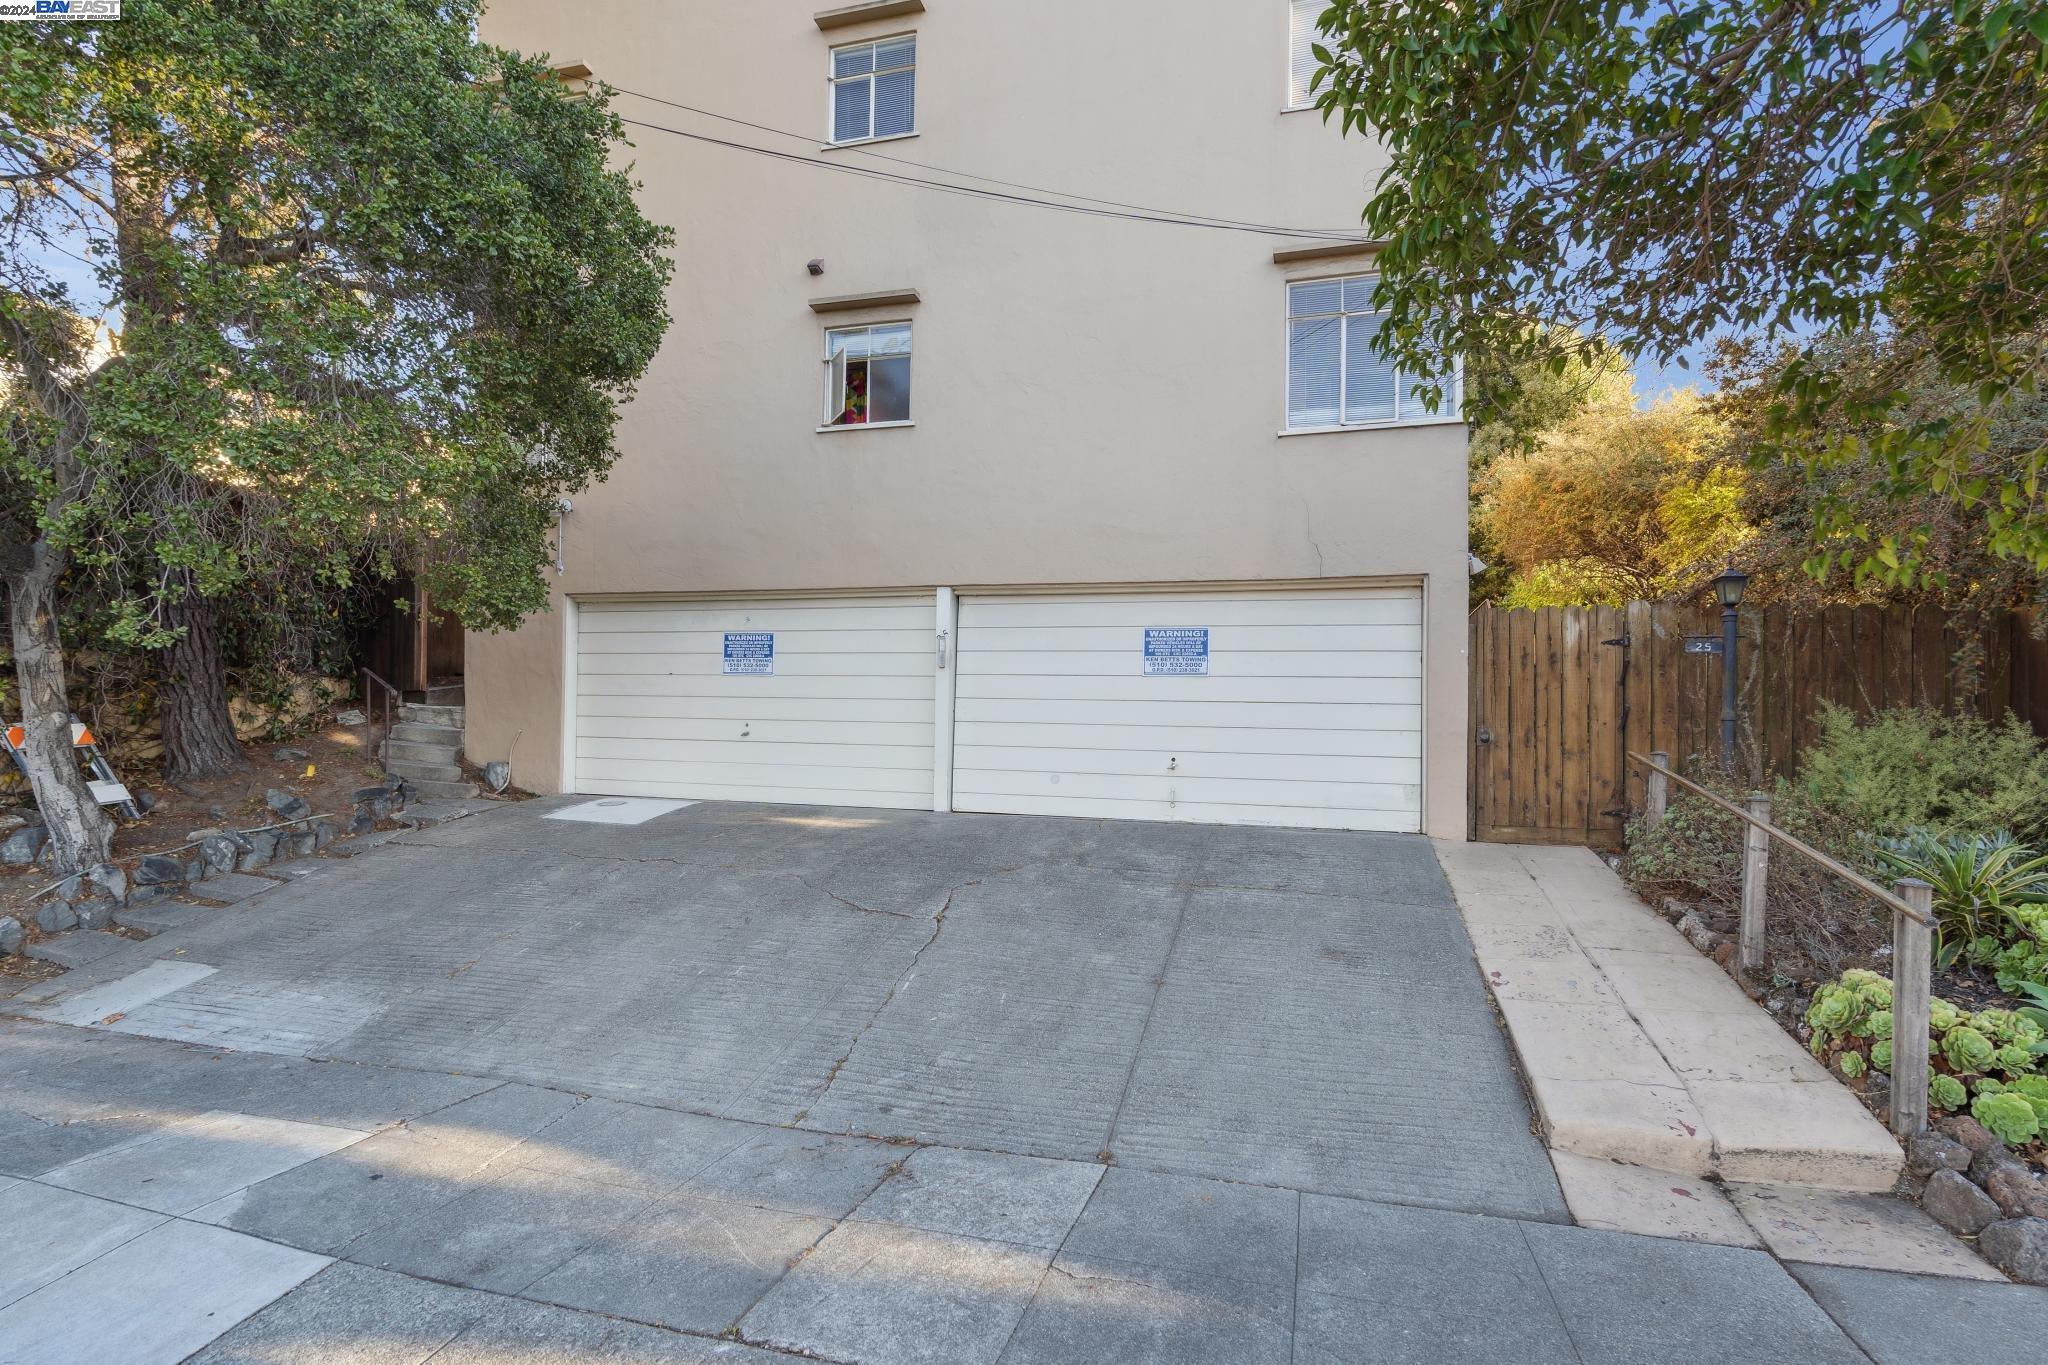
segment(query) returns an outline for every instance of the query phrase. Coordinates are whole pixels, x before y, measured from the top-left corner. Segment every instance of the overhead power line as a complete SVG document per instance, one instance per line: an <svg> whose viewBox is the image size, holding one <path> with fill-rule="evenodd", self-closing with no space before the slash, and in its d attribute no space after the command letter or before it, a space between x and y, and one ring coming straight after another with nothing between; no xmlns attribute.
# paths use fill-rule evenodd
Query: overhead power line
<svg viewBox="0 0 2048 1365"><path fill-rule="evenodd" d="M1063 199L1133 211L1174 221L1195 221L1263 232L1310 233L1318 237L1365 240L1353 230L1327 230L1282 228L1267 224L1188 211L1164 209L1085 195L965 172L874 151L853 143L843 148L845 152L922 171ZM814 137L633 90L613 86L618 93L814 146Z"/></svg>
<svg viewBox="0 0 2048 1365"><path fill-rule="evenodd" d="M859 154L909 167L982 183L961 184L779 150L622 116L622 123L719 147L874 180L996 202L1004 202L1088 216L1329 242L1370 242L1355 233L1280 226L1166 210L1079 195L960 172L872 152ZM618 87L618 93L808 143L814 140L802 135ZM988 189L982 185L1001 185L1009 189Z"/></svg>

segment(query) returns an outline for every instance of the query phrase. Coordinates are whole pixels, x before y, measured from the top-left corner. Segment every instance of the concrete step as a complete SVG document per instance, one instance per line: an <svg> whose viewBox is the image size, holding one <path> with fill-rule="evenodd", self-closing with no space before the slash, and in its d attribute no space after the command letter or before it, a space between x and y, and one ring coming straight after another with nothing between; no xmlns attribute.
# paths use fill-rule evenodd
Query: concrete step
<svg viewBox="0 0 2048 1365"><path fill-rule="evenodd" d="M428 687L425 691L425 703L433 705L446 705L459 706L465 704L464 685L458 684Z"/></svg>
<svg viewBox="0 0 2048 1365"><path fill-rule="evenodd" d="M386 757L388 764L401 762L442 766L454 766L461 755L460 745L416 743L406 742L395 739L388 745Z"/></svg>
<svg viewBox="0 0 2048 1365"><path fill-rule="evenodd" d="M1723 1180L1879 1192L1890 1189L1903 1167L1903 1152L1868 1109L1720 968L1629 892L1612 870L1588 849L1444 843L1436 846L1485 978L1506 1023L1548 1144L1555 1151Z"/></svg>
<svg viewBox="0 0 2048 1365"><path fill-rule="evenodd" d="M480 788L476 783L463 781L416 780L408 778L408 782L420 797L431 800L470 800L480 796Z"/></svg>
<svg viewBox="0 0 2048 1365"><path fill-rule="evenodd" d="M435 705L420 703L403 703L400 708L400 718L403 722L459 728L464 726L464 707L457 705Z"/></svg>
<svg viewBox="0 0 2048 1365"><path fill-rule="evenodd" d="M459 727L407 722L399 722L392 727L390 738L395 742L414 744L443 746L460 749L464 741L465 731Z"/></svg>
<svg viewBox="0 0 2048 1365"><path fill-rule="evenodd" d="M425 782L460 783L464 780L462 769L454 764L426 763L393 760L387 763L386 768L389 773L415 783Z"/></svg>

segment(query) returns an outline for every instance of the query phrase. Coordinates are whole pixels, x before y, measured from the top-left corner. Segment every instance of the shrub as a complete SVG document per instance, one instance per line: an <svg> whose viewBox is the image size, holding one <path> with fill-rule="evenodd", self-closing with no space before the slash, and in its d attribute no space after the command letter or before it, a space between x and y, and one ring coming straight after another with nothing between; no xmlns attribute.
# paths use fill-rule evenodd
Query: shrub
<svg viewBox="0 0 2048 1365"><path fill-rule="evenodd" d="M1861 722L1846 708L1823 702L1819 738L1802 757L1801 784L1808 798L1877 836L1898 836L1918 827L1949 835L1988 836L2007 829L2024 841L2048 839L2048 746L2019 718L2009 713L2001 724L1992 725L1976 717L1947 715L1927 708L1897 708L1880 712Z"/></svg>
<svg viewBox="0 0 2048 1365"><path fill-rule="evenodd" d="M1739 905L1744 823L1679 787L1674 790L1664 819L1652 829L1640 816L1628 825L1622 874L1652 905L1665 895L1732 911ZM1831 978L1854 960L1864 960L1890 940L1889 922L1863 894L1804 857L1782 854L1771 861L1766 920L1770 951L1776 956L1791 951L1811 960L1820 979ZM1882 880L1873 845L1851 824L1813 801L1801 788L1780 781L1773 792L1772 823L1846 863ZM1696 771L1689 776L1724 799L1739 803L1747 793L1716 772Z"/></svg>

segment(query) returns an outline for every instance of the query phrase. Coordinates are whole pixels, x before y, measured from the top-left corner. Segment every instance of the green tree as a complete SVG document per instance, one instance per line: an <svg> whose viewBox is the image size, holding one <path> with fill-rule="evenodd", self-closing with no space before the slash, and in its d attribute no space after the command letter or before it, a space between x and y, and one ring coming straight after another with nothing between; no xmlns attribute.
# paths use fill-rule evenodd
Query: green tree
<svg viewBox="0 0 2048 1365"><path fill-rule="evenodd" d="M1497 457L1479 487L1479 524L1513 574L1503 601L1512 607L1624 602L1690 593L1702 586L1752 533L1739 511L1745 471L1717 458L1724 439L1722 424L1697 395L1685 390L1640 410L1629 396L1591 404L1539 438L1531 450Z"/></svg>
<svg viewBox="0 0 2048 1365"><path fill-rule="evenodd" d="M1749 331L1823 337L1880 325L1895 339L1887 367L1851 375L1824 366L1808 346L1781 373L1759 454L1815 472L1860 463L1908 502L1929 493L1981 524L1989 552L2048 568L2048 439L2024 451L2003 483L1973 470L2001 413L2039 392L2048 373L2048 236L2040 212L2048 186L2048 4L2040 0L1782 4L1772 0L1620 0L1564 5L1528 0L1476 6L1449 0L1338 0L1323 14L1319 102L1327 115L1381 140L1388 162L1364 214L1369 232L1389 242L1380 255L1383 348L1413 373L1443 376L1453 355L1498 364L1566 362L1556 325L1606 339L1628 353L1666 360L1713 336ZM1816 535L1855 572L1900 580L1918 572L1922 539L1861 515L1857 499L1820 499ZM1918 374L1976 395L1968 415L1915 412L1905 382Z"/></svg>
<svg viewBox="0 0 2048 1365"><path fill-rule="evenodd" d="M185 741L200 760L232 761L211 615L241 584L283 573L341 585L365 563L407 562L441 604L475 627L509 625L546 602L547 533L557 502L610 468L615 416L664 333L668 233L638 213L629 175L609 162L624 137L602 88L572 94L541 62L477 43L475 0L129 0L120 22L0 25L0 365L24 395L0 449L0 545L36 791L64 869L105 856L110 830L77 781L65 740L56 586L67 570L97 575L113 607L110 636L161 650ZM51 264L63 256L90 260L107 297L82 300ZM105 344L76 325L80 307L105 306Z"/></svg>

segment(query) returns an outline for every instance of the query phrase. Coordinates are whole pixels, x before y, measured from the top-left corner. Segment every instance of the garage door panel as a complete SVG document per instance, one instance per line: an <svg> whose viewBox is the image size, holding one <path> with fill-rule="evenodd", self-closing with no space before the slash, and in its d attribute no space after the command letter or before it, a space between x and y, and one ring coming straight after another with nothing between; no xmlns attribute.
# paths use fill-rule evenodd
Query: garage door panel
<svg viewBox="0 0 2048 1365"><path fill-rule="evenodd" d="M1255 722L1257 728L1305 730L1393 730L1418 728L1420 706L1269 703L1212 703L1188 700L1153 703L992 698L969 699L959 700L955 711L960 724L984 721L1103 724L1243 727ZM1255 705L1258 709L1255 717L1247 713Z"/></svg>
<svg viewBox="0 0 2048 1365"><path fill-rule="evenodd" d="M1407 757L1367 757L1322 754L1206 753L1173 749L1169 751L1087 748L1060 749L1060 771L1067 773L1155 775L1171 760L1176 774L1191 778L1259 779L1388 784L1407 787L1418 786L1422 775L1419 759ZM956 746L956 771L1033 773L1044 779L1046 747L1007 747L973 744Z"/></svg>
<svg viewBox="0 0 2048 1365"><path fill-rule="evenodd" d="M1421 738L1415 731L1362 730L1278 731L1231 727L1079 725L996 722L983 722L959 728L957 743L1067 751L1118 747L1141 737L1154 754L1217 753L1340 755L1374 757L1421 758Z"/></svg>
<svg viewBox="0 0 2048 1365"><path fill-rule="evenodd" d="M961 675L957 696L974 699L1088 700L1145 702L1170 705L1182 702L1270 704L1276 690L1273 679L1229 677L1133 677L1128 667L1122 676L1048 674ZM1419 706L1422 699L1419 678L1365 678L1297 677L1286 680L1285 696L1293 703Z"/></svg>
<svg viewBox="0 0 2048 1365"><path fill-rule="evenodd" d="M814 805L923 810L931 809L931 793L928 781L917 793L849 787L827 789L766 785L730 785L690 782L687 799L794 805ZM676 798L679 786L672 781L607 778L585 780L579 775L578 792L596 795Z"/></svg>
<svg viewBox="0 0 2048 1365"><path fill-rule="evenodd" d="M1121 774L1066 771L1058 774L1057 793L1073 799L1105 799L1176 805L1182 800L1251 805L1301 805L1321 808L1391 810L1412 806L1418 793L1413 785L1396 783L1329 782L1190 777L1180 773ZM975 790L998 794L1032 795L1046 793L1053 784L1047 774L966 769L956 766L956 781L966 776Z"/></svg>
<svg viewBox="0 0 2048 1365"><path fill-rule="evenodd" d="M757 622L743 627L747 630L771 631L789 645L792 657L853 655L864 656L895 654L913 656L929 661L933 653L933 632L929 623L919 630L896 629L865 631L839 630L789 630L774 622ZM655 656L718 657L726 631L704 630L656 635L642 632L588 636L579 633L579 654L587 658Z"/></svg>
<svg viewBox="0 0 2048 1365"><path fill-rule="evenodd" d="M1199 823L1210 823L1405 833L1416 831L1418 818L1410 811L1334 810L1309 806L1262 806L1183 802L1171 806L1143 801L1076 802L1067 798L1019 795L1003 796L1002 812L1014 814Z"/></svg>
<svg viewBox="0 0 2048 1365"><path fill-rule="evenodd" d="M974 634L977 649L1057 655L1079 653L1120 654L1135 662L1141 651L1144 630L1149 627L1209 627L1212 655L1241 651L1275 652L1324 650L1419 654L1422 646L1420 625L1241 626L1219 627L1204 620L1195 609L1183 609L1135 618L1123 625L994 629L961 624L962 635Z"/></svg>
<svg viewBox="0 0 2048 1365"><path fill-rule="evenodd" d="M665 696L681 700L725 698L830 699L916 699L928 701L932 694L927 680L890 675L818 675L759 677L702 673L585 674L583 680L592 696Z"/></svg>
<svg viewBox="0 0 2048 1365"><path fill-rule="evenodd" d="M651 759L670 763L742 765L759 764L786 767L851 767L910 770L925 775L927 788L932 757L929 744L892 746L845 743L780 743L762 738L649 742L636 738L584 738L579 751L595 760Z"/></svg>
<svg viewBox="0 0 2048 1365"><path fill-rule="evenodd" d="M578 640L624 633L671 635L678 632L718 633L747 630L809 631L931 630L933 608L928 596L872 602L856 601L686 605L632 604L582 604L579 609Z"/></svg>
<svg viewBox="0 0 2048 1365"><path fill-rule="evenodd" d="M954 738L954 800L957 809L1169 820L1203 820L1409 831L1420 827L1422 684L1421 599L1415 589L1296 589L1268 593L1082 594L962 599ZM1145 647L1150 627L1206 628L1202 672L1146 674Z"/></svg>
<svg viewBox="0 0 2048 1365"><path fill-rule="evenodd" d="M575 785L579 791L604 794L929 808L933 786L934 621L930 599L886 598L588 604L578 609ZM773 674L726 673L724 646L727 632L773 633Z"/></svg>
<svg viewBox="0 0 2048 1365"><path fill-rule="evenodd" d="M612 779L646 781L675 781L698 785L733 786L771 786L822 793L846 790L878 791L919 795L928 807L931 790L930 771L855 766L754 763L674 763L644 758L591 758L589 778L597 783Z"/></svg>
<svg viewBox="0 0 2048 1365"><path fill-rule="evenodd" d="M745 721L585 715L579 724L579 733L587 739L609 739L695 741L737 741L744 728L756 743L829 744L846 742L844 726L834 721L775 721L751 717ZM879 745L913 747L931 750L934 726L929 719L922 722L862 722L861 739Z"/></svg>
<svg viewBox="0 0 2048 1365"><path fill-rule="evenodd" d="M1172 624L1152 617L1190 610L1198 611L1208 626L1419 625L1421 621L1420 597L1414 590L1390 588L1339 594L1318 591L1208 595L1178 593L1102 595L1082 600L1074 598L997 597L963 600L960 609L961 629L1112 626L1125 627L1143 617L1146 625Z"/></svg>
<svg viewBox="0 0 2048 1365"><path fill-rule="evenodd" d="M1231 650L1219 652L1212 648L1209 677L1285 678L1304 677L1373 678L1419 678L1421 652L1392 650L1358 651L1271 651ZM1070 677L1132 677L1135 648L1129 638L1115 650L1063 652L976 649L961 656L959 671L962 679L985 676L1033 676L1051 672Z"/></svg>
<svg viewBox="0 0 2048 1365"><path fill-rule="evenodd" d="M738 721L773 720L828 722L929 722L934 706L929 698L848 698L844 697L766 696L681 697L647 694L578 696L577 709L580 716L637 717Z"/></svg>

